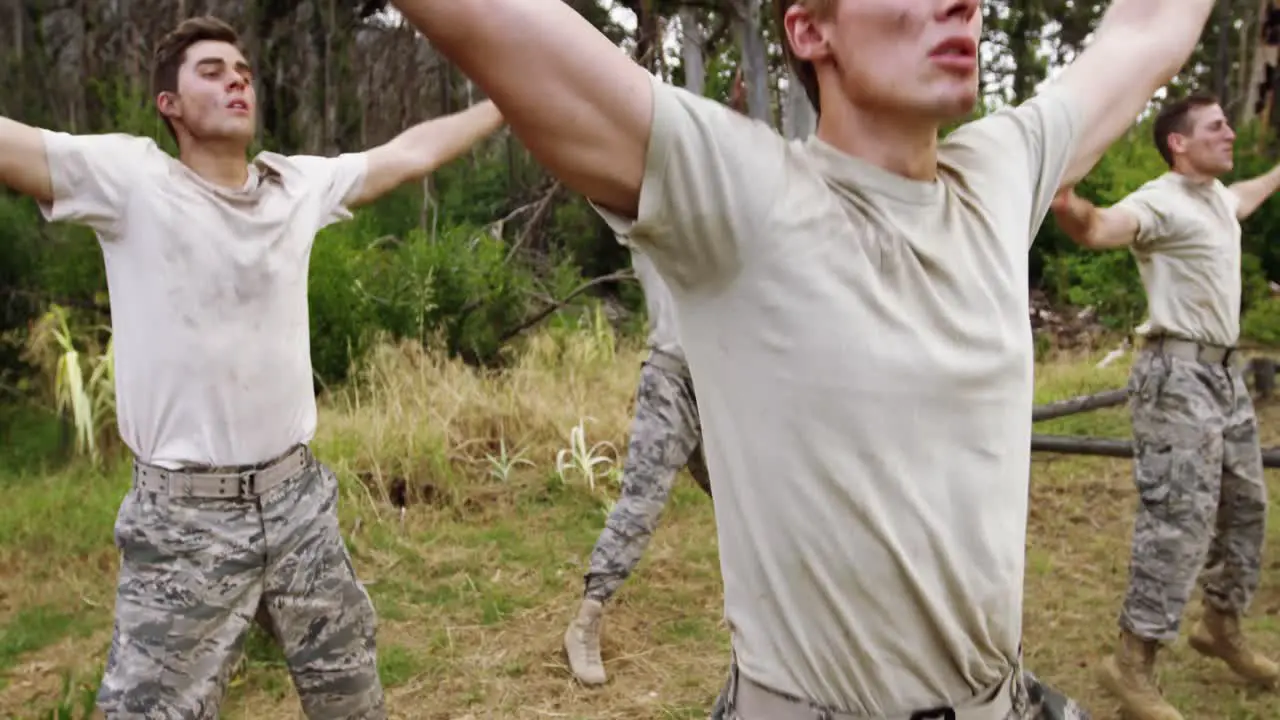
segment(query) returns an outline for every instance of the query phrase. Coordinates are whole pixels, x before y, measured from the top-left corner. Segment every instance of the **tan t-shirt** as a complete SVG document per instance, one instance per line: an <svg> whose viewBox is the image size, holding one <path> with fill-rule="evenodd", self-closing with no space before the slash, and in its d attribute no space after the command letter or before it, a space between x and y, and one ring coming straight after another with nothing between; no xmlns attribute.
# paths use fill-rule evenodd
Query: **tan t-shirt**
<svg viewBox="0 0 1280 720"><path fill-rule="evenodd" d="M1148 297L1148 320L1138 331L1147 335L1169 334L1191 340L1230 347L1238 341L1242 285L1241 270L1241 227L1236 215L1240 199L1219 180L1197 183L1178 173L1169 172L1150 181L1115 205L1135 214L1140 228L1131 247Z"/></svg>
<svg viewBox="0 0 1280 720"><path fill-rule="evenodd" d="M236 191L209 184L147 139L119 134L79 136L47 131L44 135L53 182L54 202L41 208L47 220L76 222L96 230L104 255L113 323L118 425L124 442L141 461L168 466L184 464L236 465L261 462L313 437L317 420L310 355L307 280L310 251L318 229L351 216L345 204L362 182L368 161L362 153L331 158L264 153L255 158L247 187Z"/></svg>
<svg viewBox="0 0 1280 720"><path fill-rule="evenodd" d="M856 713L899 714L963 699L1000 680L1015 663L1020 643L1033 391L1033 345L1028 318L1028 250L1072 154L1078 120L1075 102L1056 86L1015 110L999 112L956 130L940 145L938 182L915 182L842 153L815 137L787 142L766 125L655 79L655 115L636 223L602 210L607 221L651 256L672 291L700 408L710 474L718 481L715 504L727 614L743 675L767 687Z"/></svg>
<svg viewBox="0 0 1280 720"><path fill-rule="evenodd" d="M649 330L647 341L650 348L671 356L683 362L685 358L680 342L674 301L665 283L653 263L642 251L632 248L632 264L645 298Z"/></svg>

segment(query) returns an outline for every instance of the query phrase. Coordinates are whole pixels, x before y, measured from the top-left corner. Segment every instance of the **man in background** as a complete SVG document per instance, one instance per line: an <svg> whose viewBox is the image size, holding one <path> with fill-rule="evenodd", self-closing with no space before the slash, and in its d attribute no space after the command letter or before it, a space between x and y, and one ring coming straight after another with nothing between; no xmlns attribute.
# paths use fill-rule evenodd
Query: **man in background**
<svg viewBox="0 0 1280 720"><path fill-rule="evenodd" d="M1222 660L1244 679L1272 686L1280 676L1280 666L1250 648L1239 626L1259 584L1267 505L1257 421L1236 345L1240 333L1241 271L1241 222L1280 187L1280 166L1257 178L1224 185L1218 178L1232 170L1235 136L1217 99L1196 95L1165 105L1154 122L1154 143L1170 170L1110 207L1100 209L1065 187L1052 205L1059 225L1078 244L1095 250L1128 247L1136 259L1148 299L1149 319L1139 330L1145 338L1129 381L1138 504L1133 532L1128 589L1119 614L1120 637L1115 652L1098 667L1100 681L1137 720L1174 720L1182 716L1162 697L1154 678L1158 650L1177 639L1183 612L1198 578L1203 590L1204 615L1190 636L1190 647L1204 655Z"/></svg>
<svg viewBox="0 0 1280 720"><path fill-rule="evenodd" d="M639 563L668 500L677 472L687 466L695 482L709 497L712 493L702 447L702 435L691 377L680 341L673 299L653 263L640 251L632 249L632 264L645 296L649 326L649 354L641 368L619 498L591 554L582 602L563 639L572 674L585 685L600 685L607 679L601 656L600 638L604 607Z"/></svg>

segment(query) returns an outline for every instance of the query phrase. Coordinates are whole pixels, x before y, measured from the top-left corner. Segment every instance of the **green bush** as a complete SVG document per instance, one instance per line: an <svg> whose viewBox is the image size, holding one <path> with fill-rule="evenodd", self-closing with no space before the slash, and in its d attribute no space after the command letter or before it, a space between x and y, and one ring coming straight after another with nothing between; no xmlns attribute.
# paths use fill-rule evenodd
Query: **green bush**
<svg viewBox="0 0 1280 720"><path fill-rule="evenodd" d="M1269 297L1259 302L1243 314L1241 321L1241 333L1242 337L1254 343L1269 346L1280 346L1280 298L1273 298Z"/></svg>

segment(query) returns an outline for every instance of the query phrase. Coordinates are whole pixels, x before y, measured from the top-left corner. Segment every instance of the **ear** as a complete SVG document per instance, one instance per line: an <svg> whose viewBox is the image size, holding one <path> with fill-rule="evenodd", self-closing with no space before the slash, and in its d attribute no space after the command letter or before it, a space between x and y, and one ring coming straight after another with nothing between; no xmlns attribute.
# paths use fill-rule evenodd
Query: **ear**
<svg viewBox="0 0 1280 720"><path fill-rule="evenodd" d="M166 91L158 94L155 101L157 108L161 115L167 118L172 119L181 117L181 108L176 94Z"/></svg>
<svg viewBox="0 0 1280 720"><path fill-rule="evenodd" d="M1171 132L1167 137L1167 144L1172 154L1177 154L1185 152L1187 148L1187 137L1177 132Z"/></svg>
<svg viewBox="0 0 1280 720"><path fill-rule="evenodd" d="M830 55L826 24L820 24L812 11L805 7L803 3L795 3L788 8L783 17L785 33L793 53L799 60L814 62Z"/></svg>

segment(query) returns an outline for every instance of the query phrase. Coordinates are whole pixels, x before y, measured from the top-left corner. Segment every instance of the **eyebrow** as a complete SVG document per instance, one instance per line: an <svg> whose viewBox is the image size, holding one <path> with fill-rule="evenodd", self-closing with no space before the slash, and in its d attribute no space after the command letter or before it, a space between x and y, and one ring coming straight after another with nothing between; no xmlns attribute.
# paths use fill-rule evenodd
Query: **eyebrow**
<svg viewBox="0 0 1280 720"><path fill-rule="evenodd" d="M220 67L226 65L226 61L221 58L216 58L212 57L199 60L196 64L197 67L206 67L215 66ZM243 72L253 72L247 61L240 60L235 63L236 70Z"/></svg>

